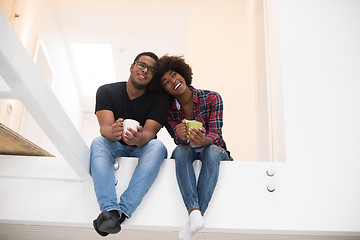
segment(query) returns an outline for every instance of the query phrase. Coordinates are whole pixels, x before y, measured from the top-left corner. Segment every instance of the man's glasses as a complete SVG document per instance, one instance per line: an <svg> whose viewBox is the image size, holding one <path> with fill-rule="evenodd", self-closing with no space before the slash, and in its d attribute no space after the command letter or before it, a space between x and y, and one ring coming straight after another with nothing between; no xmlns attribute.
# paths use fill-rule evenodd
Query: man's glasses
<svg viewBox="0 0 360 240"><path fill-rule="evenodd" d="M157 72L156 71L153 67L148 66L146 63L140 61L136 61L134 62L138 68L142 70L146 68L147 68L147 72L152 75L153 75Z"/></svg>

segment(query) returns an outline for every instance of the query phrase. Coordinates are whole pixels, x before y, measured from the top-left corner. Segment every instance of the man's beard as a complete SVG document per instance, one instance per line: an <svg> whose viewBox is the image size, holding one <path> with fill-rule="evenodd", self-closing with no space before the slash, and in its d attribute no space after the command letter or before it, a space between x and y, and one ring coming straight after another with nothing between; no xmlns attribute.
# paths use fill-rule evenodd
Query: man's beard
<svg viewBox="0 0 360 240"><path fill-rule="evenodd" d="M139 84L132 78L129 79L131 80L133 86L135 86L133 87L139 90L142 90L147 88L149 84Z"/></svg>

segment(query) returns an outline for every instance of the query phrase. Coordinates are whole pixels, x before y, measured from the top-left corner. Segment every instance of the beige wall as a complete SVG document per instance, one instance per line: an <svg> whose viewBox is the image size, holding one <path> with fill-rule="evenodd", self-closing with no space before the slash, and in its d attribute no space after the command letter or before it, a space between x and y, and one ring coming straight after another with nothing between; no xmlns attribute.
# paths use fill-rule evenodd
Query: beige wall
<svg viewBox="0 0 360 240"><path fill-rule="evenodd" d="M187 59L193 68L194 75L193 86L200 88L214 90L221 94L224 102L224 124L223 133L225 141L235 160L246 161L255 161L255 120L253 59L252 40L252 0L233 0L217 1L213 0L209 1L204 0L192 1L189 0L189 19L188 26L189 30Z"/></svg>

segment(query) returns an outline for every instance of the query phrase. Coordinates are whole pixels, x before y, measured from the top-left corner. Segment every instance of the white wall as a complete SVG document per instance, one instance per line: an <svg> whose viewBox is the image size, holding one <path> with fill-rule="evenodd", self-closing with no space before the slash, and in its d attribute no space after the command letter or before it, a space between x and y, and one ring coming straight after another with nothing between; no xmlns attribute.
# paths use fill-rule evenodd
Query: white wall
<svg viewBox="0 0 360 240"><path fill-rule="evenodd" d="M70 64L69 57L66 50L65 42L62 35L61 35L54 18L51 2L39 0L28 1L20 0L18 3L16 11L21 16L14 21L14 28L25 48L28 52L30 56L33 56L35 49L37 39L41 39L46 47L47 53L54 72L53 73L52 89L54 93L72 121L76 128L80 131L82 119L82 108L81 108L79 96Z"/></svg>
<svg viewBox="0 0 360 240"><path fill-rule="evenodd" d="M360 180L360 176L357 171L360 167L360 132L359 121L360 97L358 93L360 88L360 49L359 45L360 37L360 30L359 26L360 18L360 2L352 0L321 1L278 0L277 7L278 13L282 76L284 91L284 108L287 161L292 170L287 172L289 179L281 183L292 189L293 193L285 196L292 207L290 212L294 217L294 221L301 221L303 225L307 220L311 221L314 217L335 228L340 223L336 220L341 218L346 226L360 229L360 209L359 205L360 197L360 190L357 185Z"/></svg>
<svg viewBox="0 0 360 240"><path fill-rule="evenodd" d="M360 117L359 111L360 103L360 97L358 93L360 88L360 49L359 45L360 35L359 23L360 19L360 2L355 0L335 1L298 1L294 0L290 1L279 0L278 4L281 64L284 90L285 126L287 149L287 161L292 162L320 163L330 166L340 164L355 167L359 167L360 150L359 146L360 140L360 128L358 124Z"/></svg>

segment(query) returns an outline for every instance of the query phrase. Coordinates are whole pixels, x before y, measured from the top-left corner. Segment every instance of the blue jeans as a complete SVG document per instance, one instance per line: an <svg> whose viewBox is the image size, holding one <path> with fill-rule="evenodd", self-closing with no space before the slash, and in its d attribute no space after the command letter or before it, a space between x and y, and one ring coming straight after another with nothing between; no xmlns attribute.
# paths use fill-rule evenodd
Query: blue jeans
<svg viewBox="0 0 360 240"><path fill-rule="evenodd" d="M126 216L130 218L157 177L162 163L167 156L167 151L162 142L156 139L152 139L148 143L141 147L124 145L117 141L113 142L101 136L94 139L91 145L90 166L96 195L101 211L119 210L123 212ZM114 160L118 157L134 157L138 158L138 163L130 181L128 187L120 197L120 203L117 202L117 198L115 185Z"/></svg>
<svg viewBox="0 0 360 240"><path fill-rule="evenodd" d="M178 145L172 153L172 158L175 158L177 180L184 203L188 211L194 208L198 208L201 212L202 215L204 215L216 186L218 179L220 163L221 160L230 160L228 155L224 149L215 145L211 145L203 148L203 149L200 153L196 153L192 148L188 146ZM201 171L200 172L197 185L196 184L196 178L193 166L193 161L199 159L202 163Z"/></svg>

